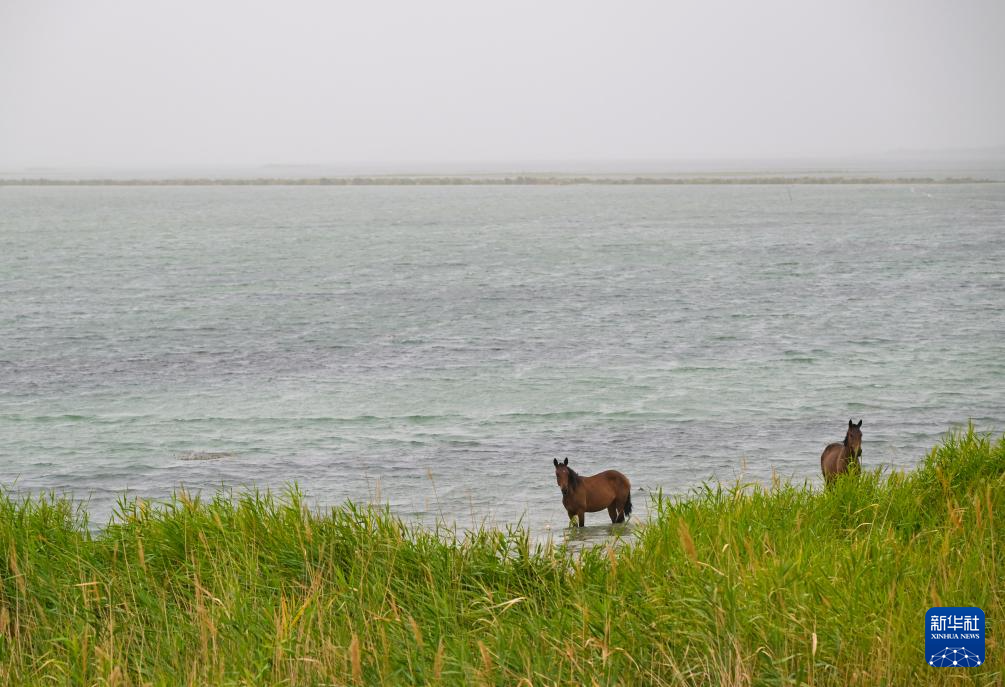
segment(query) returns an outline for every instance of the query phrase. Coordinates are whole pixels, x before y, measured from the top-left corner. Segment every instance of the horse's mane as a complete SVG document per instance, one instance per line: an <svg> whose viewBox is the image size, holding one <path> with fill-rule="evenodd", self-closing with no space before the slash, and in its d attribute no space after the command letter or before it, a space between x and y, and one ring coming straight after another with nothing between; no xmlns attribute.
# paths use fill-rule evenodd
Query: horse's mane
<svg viewBox="0 0 1005 687"><path fill-rule="evenodd" d="M570 467L568 470L568 487L569 491L574 490L583 479Z"/></svg>

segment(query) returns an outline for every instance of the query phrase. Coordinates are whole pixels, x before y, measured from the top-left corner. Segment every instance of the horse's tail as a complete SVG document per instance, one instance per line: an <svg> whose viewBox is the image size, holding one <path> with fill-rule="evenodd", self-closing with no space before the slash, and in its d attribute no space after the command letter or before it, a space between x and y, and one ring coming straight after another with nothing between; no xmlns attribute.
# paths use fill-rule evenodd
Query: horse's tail
<svg viewBox="0 0 1005 687"><path fill-rule="evenodd" d="M624 509L624 515L627 519L631 515L632 511L632 505L630 492L627 497Z"/></svg>

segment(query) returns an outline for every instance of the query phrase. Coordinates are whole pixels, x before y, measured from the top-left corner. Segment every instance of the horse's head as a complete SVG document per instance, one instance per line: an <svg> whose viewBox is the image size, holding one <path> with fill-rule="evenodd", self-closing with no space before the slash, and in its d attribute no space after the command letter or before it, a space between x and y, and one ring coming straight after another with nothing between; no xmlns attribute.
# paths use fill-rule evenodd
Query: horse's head
<svg viewBox="0 0 1005 687"><path fill-rule="evenodd" d="M559 463L557 459L553 459L555 470L557 484L563 492L567 491L569 487L570 477L570 470L568 466L568 458L566 457L562 463Z"/></svg>
<svg viewBox="0 0 1005 687"><path fill-rule="evenodd" d="M856 425L850 418L844 444L845 446L850 448L850 454L852 458L860 458L862 451L861 447L862 439L862 431L861 433L862 419Z"/></svg>

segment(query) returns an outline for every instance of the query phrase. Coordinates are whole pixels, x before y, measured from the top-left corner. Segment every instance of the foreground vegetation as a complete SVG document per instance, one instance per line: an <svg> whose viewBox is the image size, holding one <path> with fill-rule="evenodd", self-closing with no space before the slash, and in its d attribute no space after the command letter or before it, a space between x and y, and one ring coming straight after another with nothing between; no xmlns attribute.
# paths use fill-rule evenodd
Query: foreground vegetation
<svg viewBox="0 0 1005 687"><path fill-rule="evenodd" d="M351 506L313 514L295 492L280 500L257 494L203 501L179 495L166 504L123 503L114 521L98 535L89 533L84 513L66 499L0 497L0 684L626 684L802 684L817 685L1002 684L1005 662L999 622L1005 615L1005 539L998 519L1005 505L1005 437L995 440L971 431L950 435L911 473L844 478L828 492L792 485L707 487L681 498L657 498L655 519L630 543L571 553L560 547L534 547L525 532L478 531L447 542L443 534L410 527L386 512ZM924 661L924 612L932 605L978 605L988 620L987 660L981 668L931 669Z"/></svg>

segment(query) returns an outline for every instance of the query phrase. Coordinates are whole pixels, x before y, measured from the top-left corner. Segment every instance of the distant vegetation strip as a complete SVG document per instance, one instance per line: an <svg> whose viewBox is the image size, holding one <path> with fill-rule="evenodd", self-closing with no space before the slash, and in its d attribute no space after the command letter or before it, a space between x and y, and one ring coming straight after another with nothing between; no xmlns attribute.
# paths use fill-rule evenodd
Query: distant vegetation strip
<svg viewBox="0 0 1005 687"><path fill-rule="evenodd" d="M310 510L295 489L282 499L256 493L202 500L181 494L164 503L123 500L112 523L98 534L89 529L85 509L64 496L18 497L0 490L0 684L145 685L437 685L1001 685L1005 679L1005 440L970 430L948 435L913 472L844 477L826 491L803 485L708 485L680 497L655 496L653 520L622 546L601 546L576 553L560 547L534 545L524 530L433 531L404 522L385 509L348 505L321 512ZM930 606L980 606L988 617L986 662L976 668L932 668L924 651L925 613ZM561 504L545 461L538 477Z"/></svg>
<svg viewBox="0 0 1005 687"><path fill-rule="evenodd" d="M956 177L937 178L929 177L902 177L892 178L869 176L748 176L738 175L708 176L674 176L670 177L650 176L558 176L538 175L494 176L420 176L370 176L291 178L177 178L155 179L65 179L37 178L0 179L0 186L470 186L494 186L649 185L910 185L1005 183L986 178Z"/></svg>

